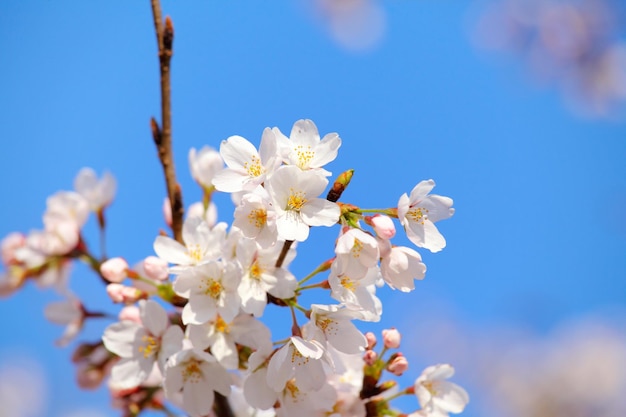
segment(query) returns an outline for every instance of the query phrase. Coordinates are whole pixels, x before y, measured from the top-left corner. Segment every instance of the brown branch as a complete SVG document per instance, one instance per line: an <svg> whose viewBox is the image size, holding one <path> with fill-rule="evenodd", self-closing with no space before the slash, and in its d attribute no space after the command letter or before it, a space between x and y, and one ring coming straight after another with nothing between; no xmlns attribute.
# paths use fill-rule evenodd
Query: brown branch
<svg viewBox="0 0 626 417"><path fill-rule="evenodd" d="M171 207L172 215L172 228L174 239L182 243L182 227L184 210L180 185L177 183L172 150L171 113L171 96L170 63L173 52L172 47L174 35L174 29L171 19L167 16L163 24L159 0L151 0L152 10L157 40L160 69L161 107L161 126L159 126L155 119L151 118L151 126L153 137L163 169L166 183L167 193Z"/></svg>

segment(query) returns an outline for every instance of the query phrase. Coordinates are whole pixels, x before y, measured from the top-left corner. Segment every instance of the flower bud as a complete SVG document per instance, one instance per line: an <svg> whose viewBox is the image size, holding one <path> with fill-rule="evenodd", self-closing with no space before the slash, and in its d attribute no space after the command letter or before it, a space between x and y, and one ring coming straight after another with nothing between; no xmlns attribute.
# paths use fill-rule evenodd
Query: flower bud
<svg viewBox="0 0 626 417"><path fill-rule="evenodd" d="M372 332L367 332L365 335L367 342L367 349L370 350L374 348L377 342L377 339L374 333Z"/></svg>
<svg viewBox="0 0 626 417"><path fill-rule="evenodd" d="M380 238L388 240L394 237L396 232L395 226L392 219L385 215L377 214L367 218L367 223L372 225L376 233Z"/></svg>
<svg viewBox="0 0 626 417"><path fill-rule="evenodd" d="M100 267L100 271L105 278L110 282L115 283L119 283L123 281L126 277L129 266L127 262L121 257L116 257L108 260L103 263Z"/></svg>
<svg viewBox="0 0 626 417"><path fill-rule="evenodd" d="M378 359L378 355L375 351L371 350L367 350L364 354L363 359L365 363L369 366L373 365L376 361Z"/></svg>
<svg viewBox="0 0 626 417"><path fill-rule="evenodd" d="M167 279L169 275L168 268L168 263L162 259L154 256L149 256L144 259L143 264L143 268L147 278L152 279L156 281L163 281Z"/></svg>
<svg viewBox="0 0 626 417"><path fill-rule="evenodd" d="M385 329L382 331L384 346L387 348L399 348L401 339L401 334L394 328L389 329Z"/></svg>
<svg viewBox="0 0 626 417"><path fill-rule="evenodd" d="M388 364L386 369L390 372L397 376L402 375L408 368L408 362L406 358L399 352Z"/></svg>
<svg viewBox="0 0 626 417"><path fill-rule="evenodd" d="M141 299L146 297L146 293L142 291L132 287L130 287L115 283L107 285L106 289L107 293L114 303L124 303L128 304L136 302Z"/></svg>
<svg viewBox="0 0 626 417"><path fill-rule="evenodd" d="M91 390L98 388L105 376L103 370L97 367L94 367L90 365L82 365L77 368L77 373L76 375L78 386L84 389Z"/></svg>
<svg viewBox="0 0 626 417"><path fill-rule="evenodd" d="M141 324L140 310L137 306L133 305L129 305L122 308L117 318L121 321L131 321L136 323Z"/></svg>
<svg viewBox="0 0 626 417"><path fill-rule="evenodd" d="M26 242L26 236L23 234L18 232L14 232L9 234L3 238L0 244L1 250L1 255L2 261L4 265L8 265L17 262L15 255L15 251L19 248L25 246Z"/></svg>

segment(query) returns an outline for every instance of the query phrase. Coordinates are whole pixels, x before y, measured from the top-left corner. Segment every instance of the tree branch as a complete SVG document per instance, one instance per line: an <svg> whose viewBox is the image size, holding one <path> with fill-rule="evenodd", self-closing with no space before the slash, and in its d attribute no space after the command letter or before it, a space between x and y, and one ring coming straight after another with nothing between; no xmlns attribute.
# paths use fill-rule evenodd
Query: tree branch
<svg viewBox="0 0 626 417"><path fill-rule="evenodd" d="M182 227L184 210L180 185L177 183L171 143L171 96L170 63L173 52L172 48L174 35L174 29L171 19L167 16L163 24L159 0L151 0L152 10L157 40L160 69L161 104L161 127L153 117L151 121L151 126L153 137L163 169L166 183L167 191L172 213L172 228L174 239L182 243Z"/></svg>

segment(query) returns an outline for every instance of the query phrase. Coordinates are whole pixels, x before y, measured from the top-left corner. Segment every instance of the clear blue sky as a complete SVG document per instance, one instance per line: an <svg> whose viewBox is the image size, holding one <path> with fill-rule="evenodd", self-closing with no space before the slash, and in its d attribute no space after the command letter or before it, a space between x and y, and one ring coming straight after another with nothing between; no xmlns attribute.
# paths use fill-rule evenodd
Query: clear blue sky
<svg viewBox="0 0 626 417"><path fill-rule="evenodd" d="M163 1L164 12L173 18L175 29L172 88L175 159L186 205L201 197L192 181L186 164L189 147L214 146L235 133L258 144L263 127L276 126L288 133L296 119L311 118L322 133L338 132L344 141L337 159L329 168L335 173L354 167L355 178L342 200L366 207L396 206L398 197L424 178L437 181L435 192L455 199L456 216L439 224L449 246L435 256L421 250L428 268L427 277L411 295L382 290L385 311L380 328L395 325L410 333L412 322L430 320L420 305L448 306L473 326L524 325L542 333L568 318L594 311L626 307L626 123L580 118L568 110L556 90L532 88L527 74L514 63L503 63L475 49L469 39L468 6L453 0L398 1L386 3L387 31L379 47L369 52L351 52L337 45L297 1ZM149 128L149 118L159 112L158 67L149 1L4 0L0 4L0 123L2 127L0 235L40 228L46 197L59 190L72 188L73 178L82 166L113 172L118 181L118 196L109 213L108 253L127 257L132 263L152 253L152 243L163 223L160 210L165 188ZM17 351L41 360L51 383L48 416L57 417L75 407L91 405L107 410L107 393L86 393L75 390L69 350L52 346L63 329L45 322L42 311L48 301L60 299L51 291L42 292L29 285L10 299L0 301L0 313L5 323L0 345L0 364ZM83 268L76 268L71 286L91 305L114 312L96 278ZM321 233L302 246L293 271L302 275L318 261L317 244L330 256L333 233ZM440 359L407 354L412 362L412 376L417 376L420 368ZM102 326L89 325L84 340L97 338ZM221 214L230 219L228 199L222 198ZM459 371L457 380L471 385L472 377ZM93 220L86 233L96 245ZM477 416L470 405L465 415Z"/></svg>

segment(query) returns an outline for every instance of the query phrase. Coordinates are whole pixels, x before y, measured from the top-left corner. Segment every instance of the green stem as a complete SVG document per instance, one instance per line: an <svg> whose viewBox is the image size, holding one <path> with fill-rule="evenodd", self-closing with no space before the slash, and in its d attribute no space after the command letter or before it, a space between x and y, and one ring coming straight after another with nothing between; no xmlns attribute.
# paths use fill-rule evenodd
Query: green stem
<svg viewBox="0 0 626 417"><path fill-rule="evenodd" d="M369 213L373 213L377 214L378 213L387 215L391 217L398 218L397 212L397 208L377 209L363 209L359 208L355 210L354 211L354 212L360 214Z"/></svg>

